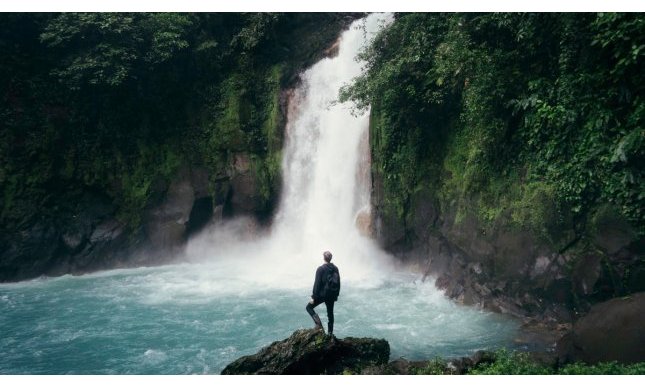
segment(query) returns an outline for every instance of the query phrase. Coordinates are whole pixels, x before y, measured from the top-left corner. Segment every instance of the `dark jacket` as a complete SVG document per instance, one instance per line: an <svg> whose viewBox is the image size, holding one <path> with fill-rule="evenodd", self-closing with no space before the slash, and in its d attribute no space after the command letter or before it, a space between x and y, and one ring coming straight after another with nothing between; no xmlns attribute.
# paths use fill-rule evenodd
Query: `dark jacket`
<svg viewBox="0 0 645 387"><path fill-rule="evenodd" d="M325 296L324 292L325 288L324 284L329 275L334 272L339 272L338 268L332 263L326 263L318 267L316 271L315 280L311 297L316 301L337 301L335 300L325 300Z"/></svg>

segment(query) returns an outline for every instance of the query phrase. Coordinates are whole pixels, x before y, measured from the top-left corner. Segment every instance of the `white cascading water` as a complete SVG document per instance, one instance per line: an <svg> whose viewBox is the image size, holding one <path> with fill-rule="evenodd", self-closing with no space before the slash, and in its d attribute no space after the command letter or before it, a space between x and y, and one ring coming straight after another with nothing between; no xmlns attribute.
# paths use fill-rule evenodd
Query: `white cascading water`
<svg viewBox="0 0 645 387"><path fill-rule="evenodd" d="M364 157L370 148L363 145L368 141L369 112L354 118L348 104L335 104L340 88L361 74L362 63L355 61L356 54L383 25L392 21L390 15L371 15L364 20L364 30L355 25L341 36L337 56L320 61L302 76L302 83L293 96L289 113L283 164L284 180L284 191L273 235L282 247L291 241L291 251L297 256L313 257L316 262L321 260L322 251L330 250L342 264L346 276L357 277L359 273L384 264L383 257L367 238L360 234L358 218L370 209L370 181L360 177L371 168Z"/></svg>
<svg viewBox="0 0 645 387"><path fill-rule="evenodd" d="M302 81L290 100L283 155L283 193L270 234L265 239L240 241L236 235L240 228L220 227L210 234L191 242L188 248L188 256L206 258L217 261L231 271L262 284L283 287L302 287L312 281L316 266L322 263L322 251L329 250L334 256L333 261L339 266L344 281L355 281L363 286L371 286L391 270L389 257L365 236L368 225L370 203L369 154L368 137L369 111L357 117L352 115L350 103L337 104L339 89L361 73L363 64L355 60L357 54L379 30L392 21L390 14L373 14L353 24L339 39L338 53L335 57L323 59L300 76Z"/></svg>

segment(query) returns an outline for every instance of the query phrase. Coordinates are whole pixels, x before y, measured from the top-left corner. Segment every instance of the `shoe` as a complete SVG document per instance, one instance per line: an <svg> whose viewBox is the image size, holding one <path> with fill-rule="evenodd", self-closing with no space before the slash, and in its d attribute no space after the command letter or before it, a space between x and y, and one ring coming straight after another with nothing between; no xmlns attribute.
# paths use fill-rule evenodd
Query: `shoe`
<svg viewBox="0 0 645 387"><path fill-rule="evenodd" d="M316 314L315 313L312 317L315 323L315 328L324 332L324 329L321 321L318 315Z"/></svg>

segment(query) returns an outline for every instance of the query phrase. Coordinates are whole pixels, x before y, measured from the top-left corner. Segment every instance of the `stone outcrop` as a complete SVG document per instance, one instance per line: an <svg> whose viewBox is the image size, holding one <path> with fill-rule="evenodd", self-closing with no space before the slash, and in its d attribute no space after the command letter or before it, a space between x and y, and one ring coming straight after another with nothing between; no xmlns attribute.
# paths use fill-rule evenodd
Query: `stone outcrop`
<svg viewBox="0 0 645 387"><path fill-rule="evenodd" d="M243 357L231 363L223 370L221 374L299 374L303 375L356 373L354 371L372 367L377 367L385 366L389 358L390 350L388 342L382 339L360 338L352 338L338 339L329 337L319 330L313 329L296 330L290 337L284 340L275 342L261 350L256 354Z"/></svg>
<svg viewBox="0 0 645 387"><path fill-rule="evenodd" d="M158 199L145 210L143 226L147 240L154 250L170 250L183 244L189 235L200 230L217 214L216 209L225 207L229 192L228 181L227 177L216 183L214 190L209 189L210 183L210 173L202 167L189 168L185 166L180 168L165 190L158 194ZM222 211L220 210L219 215L221 220Z"/></svg>
<svg viewBox="0 0 645 387"><path fill-rule="evenodd" d="M645 326L645 291L621 298L615 298L592 306L589 312L575 323L571 332L558 342L558 353L563 361L582 361L588 363L615 361L623 363L632 363L645 361L645 336L642 331Z"/></svg>
<svg viewBox="0 0 645 387"><path fill-rule="evenodd" d="M155 248L164 249L170 248L179 244L183 239L191 211L196 198L194 189L191 183L190 174L187 168L183 168L169 186L161 204L154 207L147 211L144 225L148 239Z"/></svg>

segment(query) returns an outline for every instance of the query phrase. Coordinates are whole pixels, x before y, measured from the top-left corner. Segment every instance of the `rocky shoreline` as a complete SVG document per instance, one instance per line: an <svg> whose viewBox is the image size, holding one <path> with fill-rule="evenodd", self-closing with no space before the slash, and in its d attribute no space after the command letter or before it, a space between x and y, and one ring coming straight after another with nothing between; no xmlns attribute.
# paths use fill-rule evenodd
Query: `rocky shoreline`
<svg viewBox="0 0 645 387"><path fill-rule="evenodd" d="M510 372L505 367L512 366L514 374L549 374L561 372L583 374L598 373L598 369L593 369L593 364L601 362L612 365L607 372L616 373L634 373L628 364L634 364L637 374L644 361L642 341L627 343L625 335L618 337L610 344L603 344L608 340L603 340L588 342L584 336L570 336L567 342L574 350L569 352L541 351L508 352L504 350L495 352L489 351L478 351L469 356L450 359L412 360L401 358L390 361L390 345L385 339L347 337L342 339L327 335L320 329L299 329L286 339L274 342L252 355L244 356L232 362L222 370L221 375L416 375L423 374L446 375L464 375L474 373L491 373L485 369L497 362L503 365L492 371ZM632 309L643 301L644 294L641 298L628 301ZM622 317L629 315L634 318L634 313L622 311ZM588 327L583 324L576 332L584 332ZM634 335L634 330L628 328L628 335ZM574 364L574 372L565 369ZM605 309L597 312L604 313Z"/></svg>
<svg viewBox="0 0 645 387"><path fill-rule="evenodd" d="M225 375L257 375L261 374L282 375L353 375L357 374L368 375L412 375L422 373L431 366L437 368L439 363L435 360L419 361L410 361L402 358L389 362L390 348L388 341L382 339L349 337L342 339L327 335L323 331L316 329L302 329L296 331L287 339L275 342L261 349L258 353L240 358L229 364L220 374ZM470 370L480 365L495 361L495 353L486 351L478 351L471 356L452 359L442 364L444 374L465 374ZM553 361L553 357L534 357L544 362Z"/></svg>

